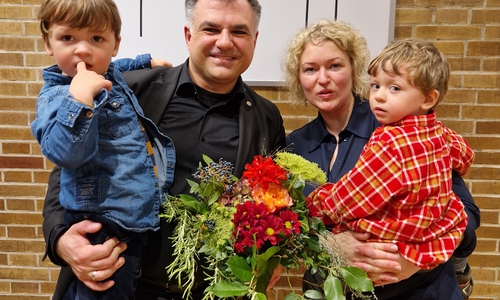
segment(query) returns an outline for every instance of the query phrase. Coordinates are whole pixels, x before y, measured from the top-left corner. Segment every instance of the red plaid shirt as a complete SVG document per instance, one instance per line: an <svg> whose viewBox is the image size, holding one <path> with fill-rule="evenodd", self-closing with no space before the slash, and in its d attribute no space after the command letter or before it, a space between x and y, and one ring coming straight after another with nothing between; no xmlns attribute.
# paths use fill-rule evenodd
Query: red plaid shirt
<svg viewBox="0 0 500 300"><path fill-rule="evenodd" d="M321 217L328 224L335 224L334 232L349 230L360 232L369 232L375 241L393 241L398 245L399 251L407 260L422 268L430 269L448 260L457 246L467 224L467 217L462 203L451 190L451 177L452 169L457 171L462 175L467 172L474 159L474 152L462 137L436 120L436 113L423 116L410 116L396 123L377 128L363 150L354 168L340 179L336 184L328 183L312 192L307 199L311 214Z"/></svg>

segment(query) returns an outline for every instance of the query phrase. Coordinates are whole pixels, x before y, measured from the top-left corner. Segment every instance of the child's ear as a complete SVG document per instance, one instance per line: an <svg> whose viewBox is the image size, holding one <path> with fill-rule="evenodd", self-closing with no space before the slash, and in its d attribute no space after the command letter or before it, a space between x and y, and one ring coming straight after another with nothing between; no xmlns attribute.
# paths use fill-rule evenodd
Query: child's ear
<svg viewBox="0 0 500 300"><path fill-rule="evenodd" d="M41 33L41 37L44 43L45 48L46 52L49 56L53 56L53 52L49 44L48 37L44 37L43 33L42 35Z"/></svg>
<svg viewBox="0 0 500 300"><path fill-rule="evenodd" d="M434 107L436 106L438 98L439 98L439 91L434 89L429 93L425 97L424 101L421 106L422 110L428 111Z"/></svg>
<svg viewBox="0 0 500 300"><path fill-rule="evenodd" d="M113 51L112 56L115 57L118 53L119 47L121 40L121 36L118 36L117 41L116 39L115 47Z"/></svg>

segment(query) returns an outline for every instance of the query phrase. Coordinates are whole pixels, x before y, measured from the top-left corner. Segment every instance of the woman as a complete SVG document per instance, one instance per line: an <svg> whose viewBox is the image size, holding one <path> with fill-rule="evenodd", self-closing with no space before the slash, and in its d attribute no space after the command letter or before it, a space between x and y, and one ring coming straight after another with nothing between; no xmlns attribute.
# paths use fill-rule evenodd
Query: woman
<svg viewBox="0 0 500 300"><path fill-rule="evenodd" d="M318 109L318 117L303 127L292 132L287 138L287 143L293 152L317 163L327 173L328 181L335 182L354 166L364 146L375 129L380 125L371 112L368 102L363 98L368 91L366 68L369 61L369 53L364 39L360 33L344 23L321 20L298 34L291 42L285 62L286 81L292 98L299 104L308 103ZM375 293L378 299L463 299L456 277L452 261L450 261L429 271L421 271L414 265L404 260L390 244L364 242L369 236L344 232L335 238L341 244L349 262L365 270L376 286ZM460 176L453 174L453 190L465 205L469 220L462 242L455 252L455 256L466 257L474 250L476 242L475 230L479 224L479 211ZM314 280L306 272L305 281ZM312 191L313 187L307 187L305 193Z"/></svg>

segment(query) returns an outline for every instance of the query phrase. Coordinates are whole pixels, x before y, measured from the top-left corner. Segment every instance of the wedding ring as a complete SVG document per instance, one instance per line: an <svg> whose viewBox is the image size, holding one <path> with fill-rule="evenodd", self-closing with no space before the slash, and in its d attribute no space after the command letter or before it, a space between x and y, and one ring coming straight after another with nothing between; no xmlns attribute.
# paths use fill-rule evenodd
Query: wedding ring
<svg viewBox="0 0 500 300"><path fill-rule="evenodd" d="M92 281L96 281L96 276L97 270L96 270L91 273L91 277Z"/></svg>

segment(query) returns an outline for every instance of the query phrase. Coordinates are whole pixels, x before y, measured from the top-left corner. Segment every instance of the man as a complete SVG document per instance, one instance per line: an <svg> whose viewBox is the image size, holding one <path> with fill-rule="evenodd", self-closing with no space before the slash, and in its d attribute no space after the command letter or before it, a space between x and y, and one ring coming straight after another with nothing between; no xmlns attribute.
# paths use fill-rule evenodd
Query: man
<svg viewBox="0 0 500 300"><path fill-rule="evenodd" d="M260 6L257 0L186 0L187 25L184 29L185 37L190 56L184 64L173 68L157 68L143 72L131 72L123 76L137 96L146 116L152 119L163 133L171 138L176 148L176 160L175 179L169 193L173 195L190 192L186 181L195 171L204 154L216 159L222 158L235 164L234 175L241 176L245 163L252 162L253 156L265 152L269 153L285 146L285 133L280 114L276 106L258 95L242 82L241 75L251 63L258 35L258 25L260 17ZM49 180L49 188L45 202L43 228L47 246L47 254L54 263L64 266L59 277L54 299L60 299L67 289L68 279L75 275L90 288L99 291L106 290L115 283L108 278L123 264L123 258L117 257L127 246L112 238L101 245L90 245L85 234L99 231L100 224L84 221L67 229L63 224L62 216L65 212L58 202L60 169L56 167ZM182 299L182 291L175 280L169 283L165 268L171 261L171 232L175 226L162 220L161 229L150 235L144 252L142 272L136 294L138 299ZM201 266L198 270L197 282L192 290L194 299L200 299L206 286Z"/></svg>

